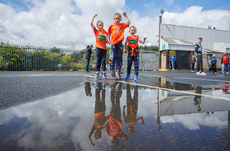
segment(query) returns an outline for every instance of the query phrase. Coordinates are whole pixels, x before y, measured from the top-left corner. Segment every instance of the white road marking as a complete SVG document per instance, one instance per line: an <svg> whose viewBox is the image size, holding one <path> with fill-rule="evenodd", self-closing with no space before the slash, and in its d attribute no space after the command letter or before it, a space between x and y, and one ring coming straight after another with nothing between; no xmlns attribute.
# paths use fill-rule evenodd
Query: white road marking
<svg viewBox="0 0 230 151"><path fill-rule="evenodd" d="M195 78L183 77L173 76L169 77L156 75L149 75L141 74L141 76L153 77L164 78L170 78L185 79L189 79L203 81L209 81L224 82L230 82L230 79L229 81L227 80L221 80L207 79Z"/></svg>
<svg viewBox="0 0 230 151"><path fill-rule="evenodd" d="M78 74L74 75L65 75L51 74L33 74L31 75L21 75L7 76L1 75L3 76L0 75L1 78L7 78L12 77L10 78L15 77L44 77L48 76L51 77L53 76L56 77L54 76L59 77L66 77L64 76L68 77L77 76L83 76L81 75L76 75Z"/></svg>
<svg viewBox="0 0 230 151"><path fill-rule="evenodd" d="M185 94L194 95L204 97L215 99L219 99L223 100L230 101L230 98L221 97L217 97L205 94L200 94L191 92L178 90L165 88L160 87L156 86L154 86L143 84L128 82L127 81L113 80L121 83L122 83L134 85L136 85L149 88L156 89L164 90L166 91L177 92ZM95 77L94 76L84 75L84 76L95 79Z"/></svg>

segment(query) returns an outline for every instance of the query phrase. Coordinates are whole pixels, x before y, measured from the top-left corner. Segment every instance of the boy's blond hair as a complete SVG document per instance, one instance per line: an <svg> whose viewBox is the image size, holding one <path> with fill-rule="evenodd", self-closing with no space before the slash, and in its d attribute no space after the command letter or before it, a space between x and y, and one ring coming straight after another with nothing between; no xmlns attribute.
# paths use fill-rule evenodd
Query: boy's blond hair
<svg viewBox="0 0 230 151"><path fill-rule="evenodd" d="M122 17L120 13L115 13L114 17L117 16L119 16L121 18Z"/></svg>

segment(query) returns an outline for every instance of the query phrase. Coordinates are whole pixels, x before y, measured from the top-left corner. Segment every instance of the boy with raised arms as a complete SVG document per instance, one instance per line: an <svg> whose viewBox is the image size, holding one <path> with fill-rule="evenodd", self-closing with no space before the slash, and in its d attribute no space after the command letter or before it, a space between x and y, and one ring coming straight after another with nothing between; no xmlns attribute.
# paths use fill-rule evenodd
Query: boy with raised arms
<svg viewBox="0 0 230 151"><path fill-rule="evenodd" d="M128 45L128 49L127 66L127 75L125 79L126 80L128 80L130 77L132 62L134 62L135 73L134 80L135 81L139 80L138 79L139 65L139 55L138 44L139 42L143 44L144 44L147 38L145 36L143 40L140 40L139 36L136 35L137 30L135 26L131 26L129 29L130 36L127 37L125 41L125 43L124 52L127 53L126 49L127 43Z"/></svg>
<svg viewBox="0 0 230 151"><path fill-rule="evenodd" d="M123 39L124 41L124 32L125 28L129 27L130 23L130 21L126 13L127 12L123 12L124 17L125 17L127 22L125 23L120 23L122 19L120 13L116 13L114 16L114 23L109 26L108 33L109 38L111 42L112 57L112 61L111 68L112 69L111 74L112 77L115 77L115 73L117 78L121 78L120 71L121 73L121 62L123 49L122 44ZM116 74L115 72L116 69Z"/></svg>
<svg viewBox="0 0 230 151"><path fill-rule="evenodd" d="M97 25L96 23L97 28L96 28L93 23L96 16L97 18L97 14L95 14L92 19L91 24L91 26L94 32L96 40L96 73L95 78L97 79L99 78L100 68L102 63L103 77L105 79L107 79L106 72L106 53L107 55L106 43L109 43L108 38L108 34L105 30L104 28L104 24L101 20L97 21Z"/></svg>

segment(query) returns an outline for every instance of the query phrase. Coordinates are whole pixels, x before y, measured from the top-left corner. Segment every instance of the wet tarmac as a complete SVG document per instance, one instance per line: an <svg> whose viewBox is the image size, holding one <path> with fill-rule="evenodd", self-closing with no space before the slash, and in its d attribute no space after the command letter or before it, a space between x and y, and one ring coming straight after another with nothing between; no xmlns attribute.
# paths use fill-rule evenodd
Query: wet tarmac
<svg viewBox="0 0 230 151"><path fill-rule="evenodd" d="M87 76L83 73L47 73L37 74L25 73L21 75L19 74L10 76L8 75L0 75L1 90L10 93L10 87L15 94L18 86L25 88L16 94L25 101L16 100L11 93L1 96L0 125L0 150L4 151L31 150L64 150L89 151L93 150L97 151L124 150L137 151L141 150L152 151L179 151L210 150L225 151L230 150L230 84L228 80L214 80L205 84L200 84L206 80L202 80L198 85L200 79L192 80L185 82L175 77L161 77L157 76L141 75L138 83L128 82L116 80L95 80L92 76L92 74ZM21 94L29 94L31 98L22 97ZM43 97L34 94L37 90ZM6 82L15 84L15 88L11 84L5 85ZM12 104L7 106L7 99ZM31 81L35 85L28 85ZM49 86L45 87L47 82ZM21 84L17 85L22 80Z"/></svg>

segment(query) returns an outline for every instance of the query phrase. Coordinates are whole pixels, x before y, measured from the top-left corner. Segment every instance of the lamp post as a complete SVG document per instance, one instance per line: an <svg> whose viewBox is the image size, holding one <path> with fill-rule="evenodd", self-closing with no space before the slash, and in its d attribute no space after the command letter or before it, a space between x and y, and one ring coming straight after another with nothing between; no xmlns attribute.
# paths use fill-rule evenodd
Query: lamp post
<svg viewBox="0 0 230 151"><path fill-rule="evenodd" d="M164 11L164 9L161 9L160 12L161 12L161 16L159 16L159 37L158 44L159 42L158 48L159 46L159 53L158 51L159 55L159 69L161 69L161 60L160 45L161 32L161 28L162 18ZM157 97L157 124L159 125L158 130L159 130L163 129L161 127L160 120L160 116L159 112L160 108L160 102L159 98L160 100L160 96L159 92L160 94L160 89L158 89L157 94L158 94ZM161 86L161 82L159 78L158 82L159 86Z"/></svg>
<svg viewBox="0 0 230 151"><path fill-rule="evenodd" d="M161 30L162 18L162 17L164 13L164 9L162 9L160 10L161 14L159 17L159 38L158 42L159 46L158 44L159 49L158 47L159 51L158 53L159 55L159 69L161 69L161 59L160 46Z"/></svg>

